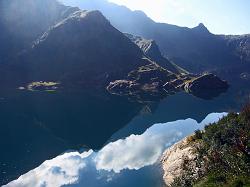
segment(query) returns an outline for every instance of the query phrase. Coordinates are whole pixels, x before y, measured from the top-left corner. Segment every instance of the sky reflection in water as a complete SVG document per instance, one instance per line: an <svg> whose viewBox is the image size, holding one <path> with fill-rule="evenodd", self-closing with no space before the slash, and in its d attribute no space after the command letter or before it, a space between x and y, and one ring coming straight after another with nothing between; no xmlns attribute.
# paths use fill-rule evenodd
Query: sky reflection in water
<svg viewBox="0 0 250 187"><path fill-rule="evenodd" d="M198 129L202 129L207 124L215 122L227 114L228 113L211 113L200 123L192 119L181 120L159 124L155 124L140 135L131 135L127 137L108 144L99 151L95 152L91 150L82 153L76 152L67 152L51 160L46 161L41 165L35 169L23 175L18 179L7 184L8 187L41 187L74 186L88 187L91 186L116 186L141 185L150 187L151 186L160 186L161 181L159 178L159 173L156 177L152 174L156 168L160 172L159 167L155 167L165 149Z"/></svg>

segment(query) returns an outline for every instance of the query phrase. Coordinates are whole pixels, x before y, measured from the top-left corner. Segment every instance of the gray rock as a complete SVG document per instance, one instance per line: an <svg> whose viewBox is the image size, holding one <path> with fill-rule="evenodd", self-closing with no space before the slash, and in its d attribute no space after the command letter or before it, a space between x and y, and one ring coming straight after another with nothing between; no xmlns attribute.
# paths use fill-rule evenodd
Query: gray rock
<svg viewBox="0 0 250 187"><path fill-rule="evenodd" d="M164 173L163 179L164 179L166 185L169 186L173 183L175 179L184 176L188 172L192 172L192 177L194 178L198 178L200 173L202 172L202 168L198 166L197 161L198 155L196 150L200 147L200 143L196 143L190 144L188 141L188 137L175 144L165 151L161 159L162 166Z"/></svg>

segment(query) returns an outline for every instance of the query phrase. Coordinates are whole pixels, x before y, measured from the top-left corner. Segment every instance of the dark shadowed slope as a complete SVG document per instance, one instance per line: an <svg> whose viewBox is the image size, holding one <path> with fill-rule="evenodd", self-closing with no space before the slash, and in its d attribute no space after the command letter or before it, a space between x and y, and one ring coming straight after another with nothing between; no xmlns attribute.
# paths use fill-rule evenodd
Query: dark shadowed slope
<svg viewBox="0 0 250 187"><path fill-rule="evenodd" d="M0 3L0 63L5 59L9 57L21 52L24 49L29 46L31 46L31 42L48 29L52 25L63 18L64 18L77 9L75 8L67 7L56 1L46 0L27 0L23 1L15 0L1 0Z"/></svg>
<svg viewBox="0 0 250 187"><path fill-rule="evenodd" d="M121 78L139 66L148 64L150 61L146 59L141 59L144 55L140 49L124 35L113 27L100 12L96 11L92 12L80 11L76 8L67 7L59 3L55 0L51 1L31 0L25 1L25 3L15 0L7 1L5 0L0 2L2 7L0 22L1 32L0 43L1 53L0 60L7 62L0 64L0 70L1 74L0 81L4 88L24 86L31 82L38 81L45 81L62 82L66 84L96 87L105 84L110 80Z"/></svg>
<svg viewBox="0 0 250 187"><path fill-rule="evenodd" d="M124 35L113 27L99 11L77 11L69 16L69 17L54 25L51 29L38 39L33 47L28 53L28 63L27 68L30 73L29 81L42 80L49 80L77 85L94 87L101 86L108 83L108 81L123 77L136 67L149 63L149 61L142 59L143 55L142 51ZM27 58L26 54L23 58Z"/></svg>

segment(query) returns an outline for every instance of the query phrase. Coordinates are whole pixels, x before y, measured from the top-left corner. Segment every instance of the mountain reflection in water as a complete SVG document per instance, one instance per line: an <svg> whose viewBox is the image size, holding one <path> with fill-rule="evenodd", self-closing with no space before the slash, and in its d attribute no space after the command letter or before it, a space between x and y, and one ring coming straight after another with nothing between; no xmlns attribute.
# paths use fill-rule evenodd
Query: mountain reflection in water
<svg viewBox="0 0 250 187"><path fill-rule="evenodd" d="M3 151L0 156L0 185L6 184L23 174L38 166L46 160L54 158L67 150L91 149L97 151L110 142L115 142L120 139L128 137L132 134L138 135L144 133L146 129L157 123L163 123L180 119L192 118L200 122L211 112L238 111L247 98L250 90L242 90L242 87L236 88L231 87L227 92L211 100L204 100L185 93L178 93L157 102L145 103L139 103L132 101L128 101L127 97L121 97L103 93L72 93L54 92L50 93L44 92L30 92L20 91L5 93L0 92L0 117L1 121L0 140L0 145Z"/></svg>
<svg viewBox="0 0 250 187"><path fill-rule="evenodd" d="M204 125L215 122L227 114L228 113L211 113L200 123L192 119L181 120L159 124L155 124L140 135L131 135L127 137L108 144L99 151L95 152L91 150L80 153L78 152L67 152L51 160L45 161L42 165L22 176L18 179L5 186L9 187L37 187L46 185L47 186L63 186L61 185L86 187L93 186L117 186L145 186L152 187L161 186L161 182L160 175L157 176L151 175L151 177L145 178L150 173L152 174L156 167L154 166L160 158L165 149L186 136L198 129L202 129ZM157 172L160 173L159 167Z"/></svg>

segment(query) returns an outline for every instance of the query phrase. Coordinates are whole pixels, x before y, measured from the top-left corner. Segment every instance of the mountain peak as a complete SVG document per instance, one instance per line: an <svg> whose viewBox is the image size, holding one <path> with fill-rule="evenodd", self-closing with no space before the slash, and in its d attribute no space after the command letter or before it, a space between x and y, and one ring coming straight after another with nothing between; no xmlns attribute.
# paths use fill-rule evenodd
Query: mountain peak
<svg viewBox="0 0 250 187"><path fill-rule="evenodd" d="M94 22L103 22L107 23L108 21L102 14L101 12L97 10L91 11L80 10L78 11L77 11L73 13L68 17L55 25L54 27L57 27L70 21L75 20L81 21L83 20L92 19L96 21Z"/></svg>
<svg viewBox="0 0 250 187"><path fill-rule="evenodd" d="M205 28L206 28L204 24L203 23L199 23L198 26L198 27Z"/></svg>
<svg viewBox="0 0 250 187"><path fill-rule="evenodd" d="M194 31L201 33L210 33L206 26L202 23L199 23L198 26L197 26L191 29Z"/></svg>

